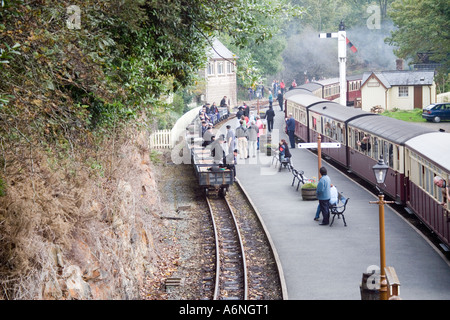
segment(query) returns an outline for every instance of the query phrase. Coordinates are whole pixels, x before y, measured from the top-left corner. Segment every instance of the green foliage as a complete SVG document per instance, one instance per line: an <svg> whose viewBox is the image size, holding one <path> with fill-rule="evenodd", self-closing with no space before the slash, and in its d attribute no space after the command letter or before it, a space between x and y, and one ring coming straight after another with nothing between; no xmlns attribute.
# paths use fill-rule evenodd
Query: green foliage
<svg viewBox="0 0 450 320"><path fill-rule="evenodd" d="M387 38L387 42L397 46L396 54L400 57L405 58L410 58L417 62L418 57L416 53L427 53L431 61L445 64L441 73L448 74L450 69L450 63L448 58L450 53L450 24L449 20L450 14L450 8L447 0L395 0L389 13L397 29L391 32L391 37Z"/></svg>
<svg viewBox="0 0 450 320"><path fill-rule="evenodd" d="M382 115L409 122L426 122L426 120L421 116L422 114L422 109L416 109L412 110L401 110L383 111Z"/></svg>
<svg viewBox="0 0 450 320"><path fill-rule="evenodd" d="M158 165L162 163L162 158L161 160L162 154L160 151L155 150L151 150L150 155L150 159L153 164Z"/></svg>
<svg viewBox="0 0 450 320"><path fill-rule="evenodd" d="M317 183L315 182L309 182L307 183L302 185L301 188L302 189L316 189L317 187Z"/></svg>

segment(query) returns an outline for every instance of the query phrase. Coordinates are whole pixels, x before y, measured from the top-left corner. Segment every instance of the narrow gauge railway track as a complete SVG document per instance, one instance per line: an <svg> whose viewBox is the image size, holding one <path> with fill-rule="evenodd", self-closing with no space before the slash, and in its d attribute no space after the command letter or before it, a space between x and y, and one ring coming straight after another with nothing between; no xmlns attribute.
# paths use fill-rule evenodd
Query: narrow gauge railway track
<svg viewBox="0 0 450 320"><path fill-rule="evenodd" d="M274 250L259 218L252 205L238 183L235 183L230 189L226 199L215 194L211 194L205 198L211 215L205 221L202 231L204 260L203 258L202 293L202 299L231 300L235 299L242 300L279 300L287 298L287 293L283 285L282 272L276 260Z"/></svg>
<svg viewBox="0 0 450 320"><path fill-rule="evenodd" d="M247 275L247 269L244 250L238 225L233 212L226 198L214 195L206 196L206 198L210 212L215 235L216 251L216 262L214 291L213 300L247 300L248 296Z"/></svg>
<svg viewBox="0 0 450 320"><path fill-rule="evenodd" d="M203 258L201 275L202 281L200 299L228 300L234 299L243 300L276 300L287 299L287 291L281 265L277 257L276 251L258 213L237 180L234 184L230 184L226 196L214 193L209 193L206 198L210 214L206 214L201 229ZM215 128L219 129L226 121L222 121L216 124ZM228 120L232 119L235 115L231 115Z"/></svg>

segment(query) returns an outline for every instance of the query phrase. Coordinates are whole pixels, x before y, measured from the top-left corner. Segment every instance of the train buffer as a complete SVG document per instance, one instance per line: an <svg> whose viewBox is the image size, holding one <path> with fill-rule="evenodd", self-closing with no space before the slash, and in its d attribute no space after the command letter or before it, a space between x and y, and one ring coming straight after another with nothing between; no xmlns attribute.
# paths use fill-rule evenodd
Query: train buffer
<svg viewBox="0 0 450 320"><path fill-rule="evenodd" d="M389 299L399 299L400 293L400 282L396 273L394 267L388 267L390 266L386 267L385 268L385 272L389 290Z"/></svg>

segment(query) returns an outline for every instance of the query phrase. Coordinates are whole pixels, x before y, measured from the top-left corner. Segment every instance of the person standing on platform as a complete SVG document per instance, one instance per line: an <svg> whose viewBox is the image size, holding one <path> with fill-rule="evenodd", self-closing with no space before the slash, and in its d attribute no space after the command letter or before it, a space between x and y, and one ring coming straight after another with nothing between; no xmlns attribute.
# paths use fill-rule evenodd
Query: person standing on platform
<svg viewBox="0 0 450 320"><path fill-rule="evenodd" d="M272 107L273 105L273 96L271 91L269 91L269 98L268 96L269 103L269 107Z"/></svg>
<svg viewBox="0 0 450 320"><path fill-rule="evenodd" d="M227 131L226 139L228 146L228 153L226 154L231 154L235 148L235 134L233 129L231 129L231 125L227 125L226 127Z"/></svg>
<svg viewBox="0 0 450 320"><path fill-rule="evenodd" d="M255 123L255 121L251 121L250 124L250 126L248 128L248 140L249 154L249 158L252 157L256 157L257 143L258 134L259 130Z"/></svg>
<svg viewBox="0 0 450 320"><path fill-rule="evenodd" d="M283 94L281 90L278 91L277 100L279 104L280 110L281 111L283 111Z"/></svg>
<svg viewBox="0 0 450 320"><path fill-rule="evenodd" d="M322 213L323 219L320 225L329 225L329 203L331 196L330 190L331 184L330 179L327 174L327 171L325 167L322 167L318 170L322 177L321 177L317 186L316 193L317 198L319 201L320 208Z"/></svg>
<svg viewBox="0 0 450 320"><path fill-rule="evenodd" d="M240 120L240 125L236 130L236 136L238 143L238 149L240 157L240 159L246 159L248 156L248 135L247 130L244 126L244 120Z"/></svg>
<svg viewBox="0 0 450 320"><path fill-rule="evenodd" d="M293 117L292 113L290 113L289 116L290 117L286 119L286 123L287 131L288 134L291 147L291 149L295 148L295 120Z"/></svg>
<svg viewBox="0 0 450 320"><path fill-rule="evenodd" d="M267 121L267 127L269 132L271 132L273 128L274 119L275 115L275 113L272 107L273 106L269 106L269 110L266 111L265 116L265 117Z"/></svg>
<svg viewBox="0 0 450 320"><path fill-rule="evenodd" d="M285 92L285 84L283 79L280 83L280 89L282 94L286 93Z"/></svg>
<svg viewBox="0 0 450 320"><path fill-rule="evenodd" d="M330 206L337 205L339 200L338 199L338 192L336 187L332 184L330 184L330 199L329 204ZM321 208L319 203L314 220L317 221L319 220Z"/></svg>

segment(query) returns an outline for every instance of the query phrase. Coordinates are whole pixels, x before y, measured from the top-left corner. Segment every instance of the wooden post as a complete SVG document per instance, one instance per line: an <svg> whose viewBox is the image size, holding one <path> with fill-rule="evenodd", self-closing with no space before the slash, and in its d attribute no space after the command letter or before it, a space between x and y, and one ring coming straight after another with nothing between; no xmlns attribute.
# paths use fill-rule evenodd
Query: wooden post
<svg viewBox="0 0 450 320"><path fill-rule="evenodd" d="M384 201L384 194L380 192L378 196L379 200L377 201L369 201L369 203L374 204L378 204L379 208L379 223L380 245L380 300L388 300L388 286L386 278L386 273L385 266L386 268L385 239L385 214L384 205L395 202L393 201Z"/></svg>

